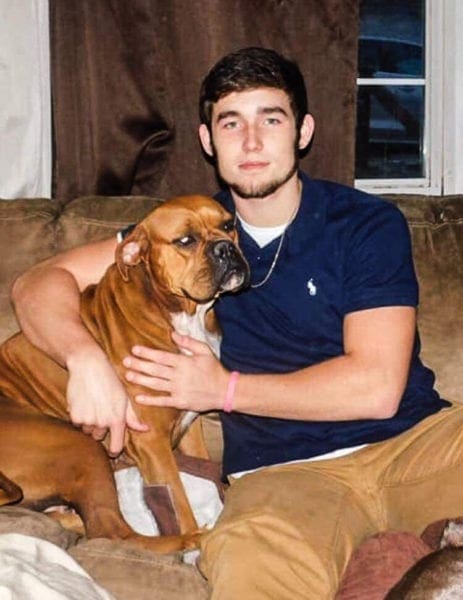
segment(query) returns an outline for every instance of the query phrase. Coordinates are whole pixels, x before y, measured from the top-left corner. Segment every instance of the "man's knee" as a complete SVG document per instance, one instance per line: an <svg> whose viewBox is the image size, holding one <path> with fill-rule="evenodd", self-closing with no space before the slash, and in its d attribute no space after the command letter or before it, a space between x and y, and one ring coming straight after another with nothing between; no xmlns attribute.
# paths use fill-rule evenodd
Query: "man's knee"
<svg viewBox="0 0 463 600"><path fill-rule="evenodd" d="M212 597L221 599L252 596L255 600L267 598L290 599L333 598L337 582L332 563L323 559L324 549L313 547L311 541L282 516L264 509L258 514L248 514L233 522L223 522L218 524L214 530L205 536L202 545L201 561L200 568L211 584L213 591Z"/></svg>

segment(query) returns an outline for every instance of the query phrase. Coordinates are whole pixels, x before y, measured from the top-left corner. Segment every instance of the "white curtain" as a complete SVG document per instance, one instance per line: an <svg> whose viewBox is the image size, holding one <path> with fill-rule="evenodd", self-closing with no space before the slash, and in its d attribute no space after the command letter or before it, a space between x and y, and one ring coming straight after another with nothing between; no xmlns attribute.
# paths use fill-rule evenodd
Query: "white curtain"
<svg viewBox="0 0 463 600"><path fill-rule="evenodd" d="M51 197L51 129L48 0L0 0L0 198L9 199L21 197Z"/></svg>

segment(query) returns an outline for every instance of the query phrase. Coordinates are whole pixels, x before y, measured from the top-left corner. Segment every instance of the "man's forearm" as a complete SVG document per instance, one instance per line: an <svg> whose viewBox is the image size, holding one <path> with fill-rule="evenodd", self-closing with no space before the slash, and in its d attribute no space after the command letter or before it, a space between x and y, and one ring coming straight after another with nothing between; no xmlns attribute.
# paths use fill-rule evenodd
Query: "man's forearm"
<svg viewBox="0 0 463 600"><path fill-rule="evenodd" d="M19 322L25 334L31 342L68 370L69 375L65 392L70 419L75 425L81 425L86 433L91 433L95 439L102 439L108 428L110 433L109 448L111 454L116 455L122 450L126 426L138 431L146 431L146 426L140 422L127 400L127 393L106 354L89 332L80 317L80 293L90 284L98 282L114 258L116 239L108 239L85 246L78 247L51 258L32 268L17 279L13 287L12 296Z"/></svg>
<svg viewBox="0 0 463 600"><path fill-rule="evenodd" d="M60 364L65 367L76 353L92 349L96 352L100 352L99 347L81 320L80 315L80 292L73 276L65 270L59 267L49 268L36 267L17 279L12 289L12 298L20 326L30 341ZM52 295L49 290L60 290Z"/></svg>
<svg viewBox="0 0 463 600"><path fill-rule="evenodd" d="M281 375L256 375L242 376L236 388L235 409L246 413L276 417L309 420L385 419L394 416L406 385L414 339L416 315L413 307L384 307L353 313L346 317L344 325L345 354L292 373Z"/></svg>
<svg viewBox="0 0 463 600"><path fill-rule="evenodd" d="M188 352L179 354L142 347L133 347L132 356L124 358L124 365L128 370L126 376L130 381L161 393L161 395L141 394L136 398L140 403L155 406L169 406L198 411L225 409L261 416L302 420L328 420L385 419L395 414L407 382L414 337L416 316L414 307L400 306L365 310L347 315L344 321L344 354L288 374L243 374L239 377L233 393L230 392L230 374L212 354L206 345L187 336L173 335L177 347Z"/></svg>
<svg viewBox="0 0 463 600"><path fill-rule="evenodd" d="M344 355L290 374L268 375L241 375L237 384L233 404L233 410L254 415L297 420L330 421L388 418L396 412L405 384L405 380L400 381L390 373L390 378L384 369L361 363L350 356Z"/></svg>

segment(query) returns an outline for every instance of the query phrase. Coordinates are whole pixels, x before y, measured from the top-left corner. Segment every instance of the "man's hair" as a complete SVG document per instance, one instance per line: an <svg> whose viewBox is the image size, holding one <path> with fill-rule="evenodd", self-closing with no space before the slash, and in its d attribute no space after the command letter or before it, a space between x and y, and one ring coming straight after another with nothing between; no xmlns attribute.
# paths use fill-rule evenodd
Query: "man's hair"
<svg viewBox="0 0 463 600"><path fill-rule="evenodd" d="M212 107L220 98L232 92L237 92L264 87L277 88L285 91L288 95L295 118L297 130L302 124L303 119L308 110L308 105L306 88L303 77L297 64L273 50L259 47L248 47L229 54L215 64L203 80L200 92L199 109L200 122L205 124L211 130Z"/></svg>

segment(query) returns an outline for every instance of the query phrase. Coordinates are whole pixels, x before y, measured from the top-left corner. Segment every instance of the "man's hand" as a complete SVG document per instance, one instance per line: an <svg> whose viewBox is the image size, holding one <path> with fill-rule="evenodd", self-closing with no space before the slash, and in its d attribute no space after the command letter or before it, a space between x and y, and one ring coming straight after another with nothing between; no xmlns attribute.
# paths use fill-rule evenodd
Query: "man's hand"
<svg viewBox="0 0 463 600"><path fill-rule="evenodd" d="M179 354L156 350L141 346L137 346L132 349L133 355L125 358L123 363L128 369L126 376L127 380L144 386L150 389L161 392L160 395L141 394L136 396L136 401L145 405L174 407L183 410L192 410L200 412L222 408L229 375L207 345L192 338L173 333L172 338L182 352L187 352Z"/></svg>
<svg viewBox="0 0 463 600"><path fill-rule="evenodd" d="M81 426L83 431L91 435L95 440L102 440L109 430L110 434L109 455L116 456L123 450L125 431L126 427L141 432L148 430L148 426L138 420L128 399L124 388L105 354L99 348L92 351L84 351L74 355L68 362L69 379L67 389L67 400L71 420L76 426Z"/></svg>

